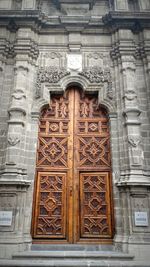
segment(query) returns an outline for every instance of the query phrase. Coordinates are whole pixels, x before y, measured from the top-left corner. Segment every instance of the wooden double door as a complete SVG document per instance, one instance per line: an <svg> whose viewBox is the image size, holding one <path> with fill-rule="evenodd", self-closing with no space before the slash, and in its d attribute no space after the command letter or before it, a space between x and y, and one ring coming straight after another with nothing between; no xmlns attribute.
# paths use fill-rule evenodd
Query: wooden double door
<svg viewBox="0 0 150 267"><path fill-rule="evenodd" d="M66 243L111 242L113 232L112 221L111 184L110 141L107 112L97 104L97 95L85 94L74 87L66 91L63 95L52 95L49 107L42 111L40 120L38 142L37 156L36 175L35 196L33 212L33 239L49 242Z"/></svg>

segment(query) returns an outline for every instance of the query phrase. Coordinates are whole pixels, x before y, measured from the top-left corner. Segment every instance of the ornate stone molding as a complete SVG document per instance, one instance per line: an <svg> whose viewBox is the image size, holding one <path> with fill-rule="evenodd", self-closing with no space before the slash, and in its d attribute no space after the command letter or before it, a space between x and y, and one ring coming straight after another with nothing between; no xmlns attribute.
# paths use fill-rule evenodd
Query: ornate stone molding
<svg viewBox="0 0 150 267"><path fill-rule="evenodd" d="M125 125L130 125L132 126L139 125L141 124L140 117L139 119L141 112L142 111L138 108L136 107L132 107L130 108L126 108L123 113L123 115L125 118Z"/></svg>
<svg viewBox="0 0 150 267"><path fill-rule="evenodd" d="M23 59L22 57L23 55L28 56L29 59L31 59L30 62L31 63L33 64L35 59L36 60L37 60L39 53L38 45L35 41L31 39L32 40L28 39L27 38L26 43L23 43L24 40L20 39L18 39L14 46L14 50L17 58L18 60L21 54L21 59Z"/></svg>
<svg viewBox="0 0 150 267"><path fill-rule="evenodd" d="M109 68L105 68L103 69L97 66L95 66L91 68L86 68L81 72L79 72L79 75L83 76L89 80L91 84L97 84L104 85L105 82L107 85L107 97L111 99L113 98L112 83L112 78L111 73Z"/></svg>
<svg viewBox="0 0 150 267"><path fill-rule="evenodd" d="M57 52L51 51L53 52L49 52L45 53L45 57L51 58L52 59L59 58L63 57L61 56L63 55L58 52Z"/></svg>
<svg viewBox="0 0 150 267"><path fill-rule="evenodd" d="M145 26L145 28L149 27L149 12L145 12L139 11L141 12L121 11L110 11L109 13L104 16L103 17L103 23L112 31L114 31L119 28L126 28L130 29L134 32L136 33L141 31Z"/></svg>
<svg viewBox="0 0 150 267"><path fill-rule="evenodd" d="M70 74L67 70L63 68L51 67L45 67L47 68L41 67L43 68L39 68L37 75L36 88L36 98L40 97L41 95L41 87L42 83L46 83L55 84L59 82L62 78Z"/></svg>
<svg viewBox="0 0 150 267"><path fill-rule="evenodd" d="M5 58L14 58L15 56L15 52L14 47L15 43L10 41L6 40L4 45L2 53Z"/></svg>
<svg viewBox="0 0 150 267"><path fill-rule="evenodd" d="M105 83L103 82L111 83L112 81L110 70L106 68L107 69L103 69L97 66L95 66L91 68L86 68L81 72L79 72L79 75L81 75L85 77L92 83Z"/></svg>

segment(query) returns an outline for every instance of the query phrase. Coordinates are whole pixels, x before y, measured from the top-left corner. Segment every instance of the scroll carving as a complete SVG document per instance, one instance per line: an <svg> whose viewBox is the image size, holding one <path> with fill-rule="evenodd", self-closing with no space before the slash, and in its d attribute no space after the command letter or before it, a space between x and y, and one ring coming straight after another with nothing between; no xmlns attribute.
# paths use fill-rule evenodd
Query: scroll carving
<svg viewBox="0 0 150 267"><path fill-rule="evenodd" d="M43 68L43 67L39 69L37 76L37 82L36 86L37 84L36 96L37 98L40 97L41 87L42 83L46 83L44 82L51 83L57 83L64 77L70 74L70 72L66 71L67 70L63 68L51 67Z"/></svg>
<svg viewBox="0 0 150 267"><path fill-rule="evenodd" d="M111 82L112 80L110 70L106 68L104 69L100 68L96 66L91 68L86 68L81 72L79 74L85 77L92 83L98 83Z"/></svg>
<svg viewBox="0 0 150 267"><path fill-rule="evenodd" d="M95 83L98 84L98 83L102 84L106 83L107 85L107 96L111 99L113 98L112 83L112 76L109 68L104 68L104 69L100 67L96 66L95 66L91 68L85 68L81 73L80 71L79 75L83 76L88 79L91 83Z"/></svg>

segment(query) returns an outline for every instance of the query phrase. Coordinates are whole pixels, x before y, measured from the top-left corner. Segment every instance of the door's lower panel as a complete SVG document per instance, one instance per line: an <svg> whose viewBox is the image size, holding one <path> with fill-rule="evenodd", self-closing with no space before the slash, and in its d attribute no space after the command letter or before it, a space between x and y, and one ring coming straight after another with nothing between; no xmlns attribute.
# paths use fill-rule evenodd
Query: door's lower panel
<svg viewBox="0 0 150 267"><path fill-rule="evenodd" d="M111 220L110 206L111 202L109 188L110 188L109 181L109 172L81 172L80 175L80 212L80 238L95 239L106 239L112 237Z"/></svg>
<svg viewBox="0 0 150 267"><path fill-rule="evenodd" d="M66 213L66 201L67 197L66 192L66 173L46 172L38 172L37 179L37 191L35 207L34 230L34 238L38 238L59 239L67 239L66 228L66 224L67 220Z"/></svg>

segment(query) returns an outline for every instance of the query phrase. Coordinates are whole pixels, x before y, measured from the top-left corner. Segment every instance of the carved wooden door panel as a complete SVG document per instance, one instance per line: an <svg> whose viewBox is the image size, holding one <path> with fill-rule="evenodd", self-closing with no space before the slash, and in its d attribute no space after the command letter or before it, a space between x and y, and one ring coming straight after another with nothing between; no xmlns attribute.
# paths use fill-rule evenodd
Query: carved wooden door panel
<svg viewBox="0 0 150 267"><path fill-rule="evenodd" d="M44 240L52 242L67 242L72 243L81 242L99 242L111 240L112 236L111 178L110 150L108 120L105 110L97 106L97 97L94 95L85 95L82 91L81 93L76 89L71 89L65 92L64 96L56 95L52 97L50 107L42 112L40 121L37 157L37 170L35 201L33 216L33 236L35 239Z"/></svg>

